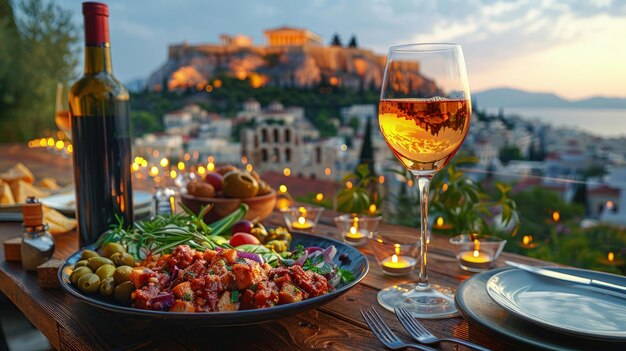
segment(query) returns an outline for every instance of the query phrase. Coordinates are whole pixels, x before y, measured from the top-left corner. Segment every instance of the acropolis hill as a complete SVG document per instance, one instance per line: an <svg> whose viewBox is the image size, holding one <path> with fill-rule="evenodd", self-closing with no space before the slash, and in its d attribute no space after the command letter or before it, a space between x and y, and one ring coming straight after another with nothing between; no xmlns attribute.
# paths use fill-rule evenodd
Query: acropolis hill
<svg viewBox="0 0 626 351"><path fill-rule="evenodd" d="M322 45L322 38L309 30L290 27L281 27L264 31L266 45L254 45L249 37L241 35L221 35L219 44L190 45L186 43L170 45L167 62L152 73L147 82L147 87L153 91L160 91L166 81L170 90L184 89L204 84L218 74L226 74L243 80L248 79L253 87L271 86L305 88L312 88L320 86L336 86L347 87L355 90L372 89L379 89L382 79L385 61L385 56L376 54L372 51L355 47L329 46ZM415 63L412 68L416 75L417 80L422 80L417 73L418 67Z"/></svg>

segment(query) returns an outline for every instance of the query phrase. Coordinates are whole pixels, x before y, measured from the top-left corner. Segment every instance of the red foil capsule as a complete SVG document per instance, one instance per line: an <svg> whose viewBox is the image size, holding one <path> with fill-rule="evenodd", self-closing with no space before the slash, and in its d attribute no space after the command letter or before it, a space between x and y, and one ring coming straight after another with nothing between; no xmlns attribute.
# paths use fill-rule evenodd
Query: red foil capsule
<svg viewBox="0 0 626 351"><path fill-rule="evenodd" d="M85 42L86 46L98 46L109 43L109 34L108 19L109 13L107 4L96 2L84 2L82 5L82 10L84 18Z"/></svg>

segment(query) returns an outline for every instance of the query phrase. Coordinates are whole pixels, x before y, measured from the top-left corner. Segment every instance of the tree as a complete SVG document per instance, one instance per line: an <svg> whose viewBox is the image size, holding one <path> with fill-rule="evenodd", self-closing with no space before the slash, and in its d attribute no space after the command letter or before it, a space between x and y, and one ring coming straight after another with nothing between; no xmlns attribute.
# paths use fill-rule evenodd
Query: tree
<svg viewBox="0 0 626 351"><path fill-rule="evenodd" d="M520 151L518 147L513 145L506 145L500 150L499 154L499 158L503 163L507 163L512 160L522 160L523 158Z"/></svg>
<svg viewBox="0 0 626 351"><path fill-rule="evenodd" d="M335 33L332 38L331 42L331 46L336 46L341 47L342 45L341 40L339 34Z"/></svg>
<svg viewBox="0 0 626 351"><path fill-rule="evenodd" d="M356 35L353 34L349 42L348 47L353 48L357 48L358 46L357 42Z"/></svg>
<svg viewBox="0 0 626 351"><path fill-rule="evenodd" d="M372 133L371 118L368 118L366 124L362 147L360 153L359 160L359 164L366 164L369 169L369 173L375 177L374 166L374 153L372 139Z"/></svg>
<svg viewBox="0 0 626 351"><path fill-rule="evenodd" d="M20 15L16 17L10 1L0 0L0 125L3 141L24 141L43 134L45 130L52 128L54 123L54 109L53 102L57 83L70 81L76 78L77 54L78 32L71 20L71 13L52 2L46 3L36 0L22 0L18 6Z"/></svg>
<svg viewBox="0 0 626 351"><path fill-rule="evenodd" d="M132 135L135 137L139 137L145 134L162 130L162 128L158 118L153 114L149 112L145 111L131 111L131 123Z"/></svg>

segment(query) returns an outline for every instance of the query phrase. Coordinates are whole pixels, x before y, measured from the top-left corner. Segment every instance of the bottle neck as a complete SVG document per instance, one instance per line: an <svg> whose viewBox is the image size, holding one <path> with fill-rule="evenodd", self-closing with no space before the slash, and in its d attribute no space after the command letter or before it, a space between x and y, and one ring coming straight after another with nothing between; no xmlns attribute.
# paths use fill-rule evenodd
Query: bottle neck
<svg viewBox="0 0 626 351"><path fill-rule="evenodd" d="M104 72L111 74L112 72L112 65L110 49L110 45L108 42L97 46L93 45L87 45L85 48L85 62L84 71L85 75L92 75Z"/></svg>

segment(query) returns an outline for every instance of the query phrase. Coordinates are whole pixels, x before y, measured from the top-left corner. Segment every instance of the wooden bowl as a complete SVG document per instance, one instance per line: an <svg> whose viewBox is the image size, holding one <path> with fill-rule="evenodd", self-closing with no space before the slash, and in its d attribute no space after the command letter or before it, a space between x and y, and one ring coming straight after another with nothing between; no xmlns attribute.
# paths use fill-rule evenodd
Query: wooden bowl
<svg viewBox="0 0 626 351"><path fill-rule="evenodd" d="M277 195L276 191L272 189L270 193L264 195L248 198L241 199L235 198L205 198L197 197L187 194L181 194L182 203L195 213L199 212L201 207L209 204L213 204L213 208L207 213L204 219L205 223L211 223L231 213L237 209L241 203L245 203L249 206L249 210L244 218L248 220L253 220L255 219L262 220L268 217L274 209Z"/></svg>

